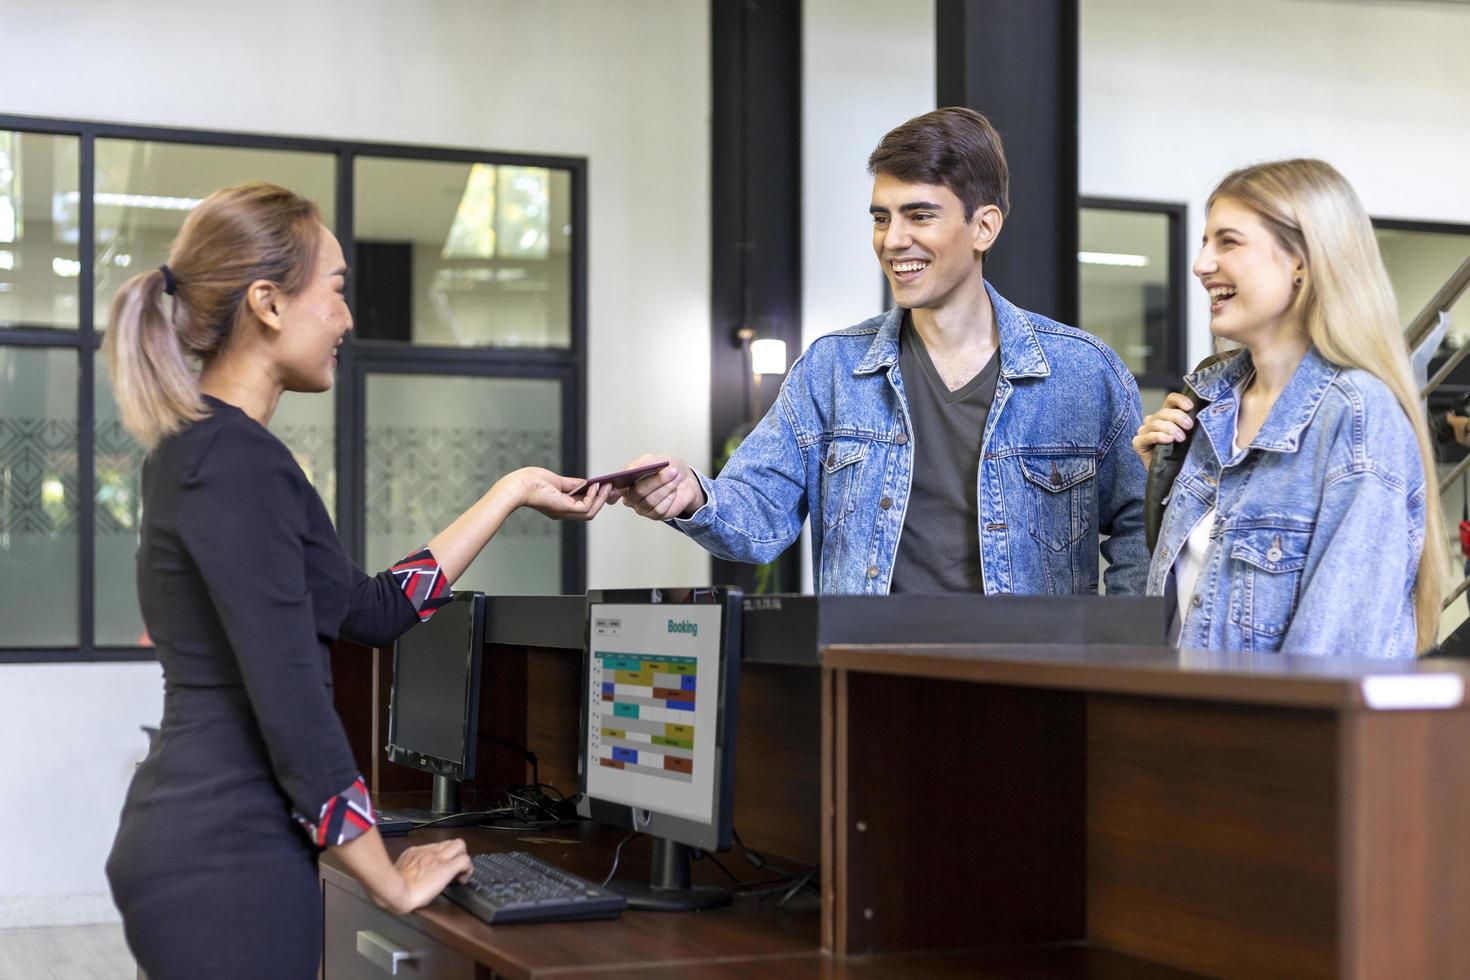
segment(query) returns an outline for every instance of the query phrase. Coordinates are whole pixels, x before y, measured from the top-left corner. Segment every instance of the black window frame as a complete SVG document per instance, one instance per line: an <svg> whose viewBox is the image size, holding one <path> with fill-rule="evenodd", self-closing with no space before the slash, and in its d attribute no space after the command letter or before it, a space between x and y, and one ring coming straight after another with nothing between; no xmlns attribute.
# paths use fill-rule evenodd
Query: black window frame
<svg viewBox="0 0 1470 980"><path fill-rule="evenodd" d="M1169 369L1164 372L1146 372L1134 376L1138 387L1178 390L1187 371L1188 310L1187 305L1187 226L1188 206L1183 203L1111 197L1078 196L1078 209L1089 209L1166 215L1168 220L1167 294L1171 312L1167 318L1170 348L1168 357ZM1085 310L1081 309L1081 263L1078 259L1079 328L1086 330Z"/></svg>
<svg viewBox="0 0 1470 980"><path fill-rule="evenodd" d="M261 149L327 154L335 158L335 229L349 267L355 260L354 223L355 162L360 156L557 169L570 172L572 240L569 345L565 348L446 347L350 339L342 345L333 396L335 401L336 524L346 552L360 564L365 551L363 391L365 374L384 372L470 377L549 378L562 382L562 458L567 472L584 472L586 454L588 226L588 161L585 157L516 153L489 149L341 140L0 114L0 130L78 138L79 237L78 320L76 328L0 327L0 348L74 350L78 360L78 645L71 647L27 648L0 646L0 664L74 662L143 662L157 660L154 647L98 646L95 642L95 357L103 336L95 328L95 145L97 139L123 139L240 149ZM586 528L581 522L566 522L562 538L562 592L572 595L586 591ZM355 306L354 290L349 280L347 301Z"/></svg>
<svg viewBox="0 0 1470 980"><path fill-rule="evenodd" d="M1389 230L1464 236L1467 243L1467 253L1470 253L1470 223L1377 217L1369 217L1374 230ZM1470 383L1464 380L1470 373L1470 368L1463 364L1454 370L1443 385L1430 394L1428 402L1432 408L1448 408L1470 393ZM1431 361L1430 377L1444 360L1437 356ZM1452 446L1445 449L1458 459L1459 452ZM1400 325L1407 327L1407 322Z"/></svg>

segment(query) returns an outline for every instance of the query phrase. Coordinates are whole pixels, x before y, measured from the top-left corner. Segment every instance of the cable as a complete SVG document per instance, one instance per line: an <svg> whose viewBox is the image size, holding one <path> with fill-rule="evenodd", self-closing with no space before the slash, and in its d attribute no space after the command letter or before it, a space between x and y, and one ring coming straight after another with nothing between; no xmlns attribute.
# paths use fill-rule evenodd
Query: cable
<svg viewBox="0 0 1470 980"><path fill-rule="evenodd" d="M607 876L602 883L602 887L606 888L611 881L612 881L618 867L621 851L624 845L636 837L641 836L641 832L633 831L628 835L616 846L612 866Z"/></svg>
<svg viewBox="0 0 1470 980"><path fill-rule="evenodd" d="M702 849L692 849L691 854L697 860L708 859L738 886L742 886L742 882L717 858L711 853Z"/></svg>
<svg viewBox="0 0 1470 980"><path fill-rule="evenodd" d="M460 811L414 825L411 830L415 831L427 828L453 820L458 820L473 817L493 817L497 811Z"/></svg>
<svg viewBox="0 0 1470 980"><path fill-rule="evenodd" d="M738 833L738 830L732 825L732 835L735 843L741 848L747 862L758 868L762 869L766 867L767 861L762 855L746 846Z"/></svg>

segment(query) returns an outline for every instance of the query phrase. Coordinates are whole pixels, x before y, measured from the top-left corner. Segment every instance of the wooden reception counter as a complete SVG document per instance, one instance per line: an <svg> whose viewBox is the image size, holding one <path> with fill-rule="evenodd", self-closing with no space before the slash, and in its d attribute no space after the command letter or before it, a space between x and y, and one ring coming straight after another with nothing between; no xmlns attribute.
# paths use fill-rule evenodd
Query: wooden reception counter
<svg viewBox="0 0 1470 980"><path fill-rule="evenodd" d="M1470 736L1464 669L1445 663L1198 654L1127 639L1161 629L1161 605L1145 600L864 599L855 597L753 597L747 603L736 748L736 827L745 843L787 865L821 866L821 915L751 906L700 914L699 941L650 946L607 973L816 976L945 975L1145 976L1470 976L1470 942L1462 926L1470 898L1470 768L1460 758ZM582 597L491 599L481 712L480 768L465 804L488 804L504 787L530 780L521 745L537 754L541 781L575 791L583 624ZM333 658L339 700L353 745L381 800L427 792L427 777L381 760L391 655L343 649ZM447 941L477 966L467 975L549 975L602 969L568 962L565 943L540 963L502 956L546 926L492 929L440 904L403 922L416 935ZM329 861L324 864L329 919L340 940L362 900ZM648 913L629 913L603 933L649 935ZM1049 646L1016 641L1039 634L1059 639ZM501 846L467 831L472 848ZM600 836L575 851L602 853ZM729 930L707 921L732 915Z"/></svg>

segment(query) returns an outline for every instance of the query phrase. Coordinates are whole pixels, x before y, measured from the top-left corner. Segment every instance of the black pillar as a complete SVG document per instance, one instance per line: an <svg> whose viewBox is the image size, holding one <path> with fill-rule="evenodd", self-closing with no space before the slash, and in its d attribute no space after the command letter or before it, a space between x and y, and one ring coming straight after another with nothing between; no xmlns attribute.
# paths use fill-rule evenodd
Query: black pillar
<svg viewBox="0 0 1470 980"><path fill-rule="evenodd" d="M738 329L752 327L759 337L785 340L790 364L801 351L801 0L721 0L711 4L712 76L711 460L699 461L712 471L731 437L761 416L773 401L782 379L769 375L759 384L752 413L750 369L735 336ZM754 590L758 581L753 568L715 561L714 581ZM779 591L799 591L799 567L794 546L780 561Z"/></svg>
<svg viewBox="0 0 1470 980"><path fill-rule="evenodd" d="M1011 210L993 253L984 263L984 275L1003 295L1020 306L1072 325L1078 321L1078 0L936 0L937 93L939 105L966 105L986 115L1002 136L1009 167Z"/></svg>

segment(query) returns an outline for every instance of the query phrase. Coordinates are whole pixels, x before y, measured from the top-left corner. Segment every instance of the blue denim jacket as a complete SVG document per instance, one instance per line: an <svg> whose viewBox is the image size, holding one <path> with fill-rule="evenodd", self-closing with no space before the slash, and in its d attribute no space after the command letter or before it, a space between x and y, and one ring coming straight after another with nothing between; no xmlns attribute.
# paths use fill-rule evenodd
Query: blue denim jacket
<svg viewBox="0 0 1470 980"><path fill-rule="evenodd" d="M986 593L1067 594L1097 591L1099 532L1112 535L1101 547L1110 564L1106 577L1110 594L1141 593L1147 563L1141 498L1146 474L1129 442L1141 419L1137 385L1113 351L1089 334L1015 307L987 284L999 332L1000 375L982 441L977 483L980 559ZM914 454L911 423L898 363L901 308L817 339L793 366L774 405L714 480L700 476L708 502L687 519L671 522L708 551L727 560L766 563L794 541L809 510L814 576L818 593L888 593L909 496Z"/></svg>
<svg viewBox="0 0 1470 980"><path fill-rule="evenodd" d="M1313 348L1306 354L1251 443L1236 455L1232 449L1242 383L1254 367L1246 350L1190 377L1193 387L1210 403L1198 416L1198 430L1168 499L1148 578L1149 594L1163 594L1184 541L1212 504L1218 511L1196 590L1181 625L1180 647L1238 651L1287 651L1300 654L1405 657L1415 654L1416 622L1412 592L1423 544L1425 479L1412 427L1391 391L1369 372L1333 366Z"/></svg>

